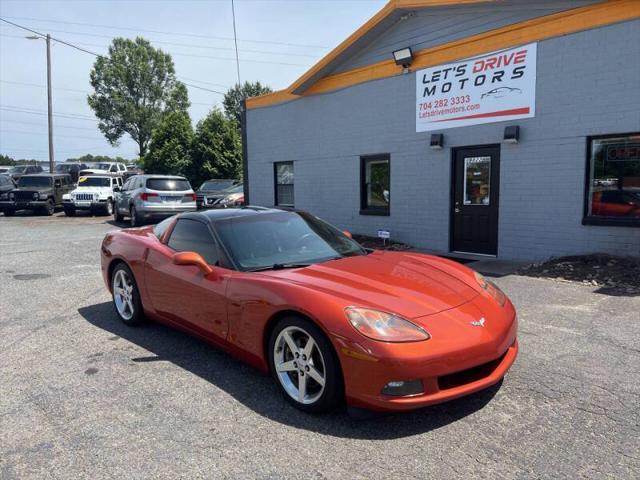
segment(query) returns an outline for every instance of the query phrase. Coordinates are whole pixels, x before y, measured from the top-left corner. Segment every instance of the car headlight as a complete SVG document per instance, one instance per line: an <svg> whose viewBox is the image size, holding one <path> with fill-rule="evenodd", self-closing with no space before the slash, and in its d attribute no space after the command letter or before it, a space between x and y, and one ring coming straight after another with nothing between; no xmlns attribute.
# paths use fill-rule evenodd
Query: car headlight
<svg viewBox="0 0 640 480"><path fill-rule="evenodd" d="M496 302L502 306L504 305L506 300L506 296L497 285L490 281L480 274L476 272L474 272L475 277L480 287L488 293Z"/></svg>
<svg viewBox="0 0 640 480"><path fill-rule="evenodd" d="M3 193L1 194L0 195L0 200L4 200L8 199L9 194L7 193Z"/></svg>
<svg viewBox="0 0 640 480"><path fill-rule="evenodd" d="M394 314L371 309L356 307L346 307L345 312L348 319L355 329L365 336L375 340L389 342L411 342L428 340L431 336L422 328L399 316Z"/></svg>
<svg viewBox="0 0 640 480"><path fill-rule="evenodd" d="M40 192L39 197L41 200L47 199L47 194L45 193L41 193Z"/></svg>
<svg viewBox="0 0 640 480"><path fill-rule="evenodd" d="M13 193L9 193L9 200L14 200L15 196L15 194Z"/></svg>

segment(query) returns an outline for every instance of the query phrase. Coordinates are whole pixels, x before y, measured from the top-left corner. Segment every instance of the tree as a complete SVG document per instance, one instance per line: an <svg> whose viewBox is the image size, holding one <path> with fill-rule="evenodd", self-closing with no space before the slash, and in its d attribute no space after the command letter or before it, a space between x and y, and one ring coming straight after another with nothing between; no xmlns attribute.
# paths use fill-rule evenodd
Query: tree
<svg viewBox="0 0 640 480"><path fill-rule="evenodd" d="M0 154L0 165L9 166L11 166L15 164L15 160L9 156L7 155Z"/></svg>
<svg viewBox="0 0 640 480"><path fill-rule="evenodd" d="M232 88L228 90L224 97L223 102L224 109L227 119L235 121L238 126L241 124L241 101L249 97L262 95L273 92L271 88L262 84L258 81L254 83L246 82L241 87L238 83Z"/></svg>
<svg viewBox="0 0 640 480"><path fill-rule="evenodd" d="M143 163L145 172L150 173L180 175L185 175L191 166L191 151L194 135L190 117L187 112L170 112L163 117L158 127L153 130L148 154L144 158Z"/></svg>
<svg viewBox="0 0 640 480"><path fill-rule="evenodd" d="M84 164L93 163L109 163L116 162L129 163L130 161L119 156L113 157L108 156L104 155L96 155L86 154L77 158L67 158L64 162L77 163L86 163Z"/></svg>
<svg viewBox="0 0 640 480"><path fill-rule="evenodd" d="M139 156L143 157L147 152L152 130L157 126L165 113L176 111L186 111L189 106L188 95L185 85L176 80L174 65L171 56L160 49L156 49L146 40L138 36L135 40L120 38L115 38L110 46L108 55L98 57L90 73L90 82L95 92L88 96L88 103L100 121L98 126L111 145L117 145L121 137L126 133L138 144Z"/></svg>
<svg viewBox="0 0 640 480"><path fill-rule="evenodd" d="M200 184L204 181L211 178L229 178L236 179L241 177L242 169L242 152L240 135L234 121L226 119L224 115L219 109L215 108L202 120L197 124L192 151L192 162L188 175L194 186Z"/></svg>

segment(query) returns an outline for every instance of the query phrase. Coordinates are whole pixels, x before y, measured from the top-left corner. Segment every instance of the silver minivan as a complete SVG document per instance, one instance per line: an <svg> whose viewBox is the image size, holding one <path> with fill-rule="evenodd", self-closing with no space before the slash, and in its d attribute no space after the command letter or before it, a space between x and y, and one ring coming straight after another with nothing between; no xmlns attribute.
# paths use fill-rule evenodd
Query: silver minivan
<svg viewBox="0 0 640 480"><path fill-rule="evenodd" d="M164 218L178 213L196 210L196 195L188 180L183 177L167 175L137 175L128 179L120 190L115 192L114 219L119 222L125 217L129 217L131 226L140 226L147 220L153 218Z"/></svg>

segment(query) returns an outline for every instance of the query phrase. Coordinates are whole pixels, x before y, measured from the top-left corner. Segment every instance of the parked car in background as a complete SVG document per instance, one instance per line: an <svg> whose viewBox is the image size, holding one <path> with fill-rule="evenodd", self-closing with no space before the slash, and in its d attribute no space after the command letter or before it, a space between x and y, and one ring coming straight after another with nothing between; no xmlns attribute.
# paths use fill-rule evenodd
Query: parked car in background
<svg viewBox="0 0 640 480"><path fill-rule="evenodd" d="M592 210L591 215L621 217L640 217L640 190L623 189L625 190L606 190L593 193L591 207Z"/></svg>
<svg viewBox="0 0 640 480"><path fill-rule="evenodd" d="M228 189L241 183L239 180L233 179L211 179L204 182L198 189L196 193L197 197L197 202L198 208L209 208L223 196L223 192Z"/></svg>
<svg viewBox="0 0 640 480"><path fill-rule="evenodd" d="M6 175L0 175L0 201L9 201L9 192L10 192L17 188L17 184L10 176ZM3 206L0 206L0 212L4 210Z"/></svg>
<svg viewBox="0 0 640 480"><path fill-rule="evenodd" d="M6 166L2 165L4 166L0 166L0 175L5 174L9 173L7 172L13 167L11 166Z"/></svg>
<svg viewBox="0 0 640 480"><path fill-rule="evenodd" d="M263 371L269 372L287 400L302 411L319 412L330 410L346 400L350 405L378 410L408 410L443 402L485 389L501 381L515 360L518 352L516 312L512 303L498 287L469 268L451 260L413 252L367 251L346 233L306 212L252 207L181 214L155 226L136 230L111 230L101 245L101 270L118 316L126 325L137 325L146 317L186 331L232 353Z"/></svg>
<svg viewBox="0 0 640 480"><path fill-rule="evenodd" d="M7 173L17 182L23 175L27 175L41 173L43 172L43 168L38 165L18 165L10 168Z"/></svg>
<svg viewBox="0 0 640 480"><path fill-rule="evenodd" d="M243 185L235 185L225 190L218 195L210 197L206 197L206 202L203 202L202 209L216 208L225 208L236 207L244 205L244 190Z"/></svg>
<svg viewBox="0 0 640 480"><path fill-rule="evenodd" d="M0 201L0 207L6 216L12 216L17 210L27 210L38 211L47 215L52 215L57 207L62 206L64 193L65 194L72 190L74 185L70 175L66 174L48 174L43 173L22 176L18 182L17 188L11 191L7 195L7 200Z"/></svg>
<svg viewBox="0 0 640 480"><path fill-rule="evenodd" d="M187 179L179 176L155 175L137 175L129 178L121 189L117 189L115 194L114 219L119 222L126 217L130 218L130 226L139 226L149 219L156 218L161 218L174 215L178 213L196 210L196 195Z"/></svg>
<svg viewBox="0 0 640 480"><path fill-rule="evenodd" d="M78 182L79 174L80 171L85 169L88 167L82 163L74 163L68 162L70 163L64 163L56 164L54 168L54 173L69 174L74 182Z"/></svg>
<svg viewBox="0 0 640 480"><path fill-rule="evenodd" d="M130 165L126 165L127 172L127 176L139 175L144 174L144 170L140 167L138 165L132 164L128 164Z"/></svg>
<svg viewBox="0 0 640 480"><path fill-rule="evenodd" d="M64 195L63 202L64 211L67 216L74 216L78 210L82 210L89 211L93 214L99 213L112 216L115 197L115 190L120 189L123 185L123 180L121 176L109 175L92 175L79 177L77 188L68 194Z"/></svg>
<svg viewBox="0 0 640 480"><path fill-rule="evenodd" d="M87 168L81 170L79 174L82 176L94 174L115 174L123 176L127 176L127 169L124 163L118 162L102 162L98 163L94 163L87 166Z"/></svg>

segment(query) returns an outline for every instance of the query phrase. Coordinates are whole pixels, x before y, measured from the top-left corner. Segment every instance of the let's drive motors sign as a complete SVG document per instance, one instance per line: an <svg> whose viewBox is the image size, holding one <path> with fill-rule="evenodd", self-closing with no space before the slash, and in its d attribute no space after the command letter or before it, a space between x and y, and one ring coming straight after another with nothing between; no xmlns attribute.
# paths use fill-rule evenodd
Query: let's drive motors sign
<svg viewBox="0 0 640 480"><path fill-rule="evenodd" d="M535 116L536 64L537 43L526 45L454 63L427 68L416 72L416 131L421 132L533 117Z"/></svg>

